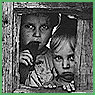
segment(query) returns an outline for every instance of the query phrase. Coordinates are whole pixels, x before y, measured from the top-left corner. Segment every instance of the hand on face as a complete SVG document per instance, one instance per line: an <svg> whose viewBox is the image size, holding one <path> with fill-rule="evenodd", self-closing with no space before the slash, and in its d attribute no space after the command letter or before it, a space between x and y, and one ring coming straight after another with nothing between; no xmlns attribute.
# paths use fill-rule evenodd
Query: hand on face
<svg viewBox="0 0 95 95"><path fill-rule="evenodd" d="M28 43L32 41L36 41L40 42L39 47L40 48L41 48L46 45L48 41L51 36L52 32L52 30L50 26L50 22L48 18L47 17L43 17L39 16L39 17L32 15L28 15L23 18L22 19L21 34L21 43L23 43L23 45L27 45Z"/></svg>
<svg viewBox="0 0 95 95"><path fill-rule="evenodd" d="M22 63L26 65L26 66L31 65L33 65L33 58L29 51L30 50L25 50L21 52L20 55L20 63Z"/></svg>

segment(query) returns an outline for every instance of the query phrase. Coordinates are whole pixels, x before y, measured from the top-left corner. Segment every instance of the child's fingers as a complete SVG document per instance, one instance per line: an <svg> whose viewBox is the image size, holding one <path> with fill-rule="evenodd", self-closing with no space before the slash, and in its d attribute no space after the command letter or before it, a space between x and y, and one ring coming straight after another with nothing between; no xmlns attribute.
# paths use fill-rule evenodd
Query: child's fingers
<svg viewBox="0 0 95 95"><path fill-rule="evenodd" d="M56 88L56 85L50 83L43 86L46 88Z"/></svg>
<svg viewBox="0 0 95 95"><path fill-rule="evenodd" d="M25 62L23 63L27 65L28 64L33 65L32 62L33 62L33 58L29 51L30 50L24 50L24 51L20 53L20 63L21 63ZM24 60L24 61L23 62L23 60Z"/></svg>
<svg viewBox="0 0 95 95"><path fill-rule="evenodd" d="M30 61L30 58L27 56L20 56L20 60L27 60L29 64Z"/></svg>
<svg viewBox="0 0 95 95"><path fill-rule="evenodd" d="M30 53L29 50L24 50L21 54L21 55L26 56L28 56L31 60L32 63L33 61L33 57Z"/></svg>
<svg viewBox="0 0 95 95"><path fill-rule="evenodd" d="M31 62L33 62L33 58L31 54L27 53L23 53L20 55L29 57Z"/></svg>
<svg viewBox="0 0 95 95"><path fill-rule="evenodd" d="M21 52L25 53L29 53L30 54L29 50L25 50Z"/></svg>
<svg viewBox="0 0 95 95"><path fill-rule="evenodd" d="M74 80L70 82L72 83L73 84L74 84Z"/></svg>
<svg viewBox="0 0 95 95"><path fill-rule="evenodd" d="M26 64L24 65L28 66L28 63L24 60L23 59L19 62Z"/></svg>
<svg viewBox="0 0 95 95"><path fill-rule="evenodd" d="M48 88L53 88L52 84L50 84L49 83Z"/></svg>
<svg viewBox="0 0 95 95"><path fill-rule="evenodd" d="M66 87L68 92L71 92L71 89L69 83Z"/></svg>
<svg viewBox="0 0 95 95"><path fill-rule="evenodd" d="M66 86L64 84L62 88L65 90L66 90Z"/></svg>
<svg viewBox="0 0 95 95"><path fill-rule="evenodd" d="M70 86L73 91L75 91L75 87L74 84L70 83Z"/></svg>
<svg viewBox="0 0 95 95"><path fill-rule="evenodd" d="M47 84L43 86L46 88L53 88L51 84Z"/></svg>
<svg viewBox="0 0 95 95"><path fill-rule="evenodd" d="M21 63L25 62L23 63L27 65L29 64L32 65L33 65L31 62L29 57L27 56L20 56L20 63ZM24 60L25 61L23 61L23 60ZM26 64L26 63L27 63L27 64Z"/></svg>
<svg viewBox="0 0 95 95"><path fill-rule="evenodd" d="M56 88L58 86L54 85L53 84L53 88Z"/></svg>
<svg viewBox="0 0 95 95"><path fill-rule="evenodd" d="M48 85L44 85L44 88L48 88Z"/></svg>
<svg viewBox="0 0 95 95"><path fill-rule="evenodd" d="M34 65L32 64L33 62L33 58L30 54L26 53L22 53L20 57L27 60L30 65Z"/></svg>

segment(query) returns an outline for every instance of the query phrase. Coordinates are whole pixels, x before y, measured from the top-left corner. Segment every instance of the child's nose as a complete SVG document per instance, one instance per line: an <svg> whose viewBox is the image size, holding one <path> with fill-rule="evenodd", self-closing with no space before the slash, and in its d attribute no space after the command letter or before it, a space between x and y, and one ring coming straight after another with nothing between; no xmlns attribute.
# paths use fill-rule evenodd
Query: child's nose
<svg viewBox="0 0 95 95"><path fill-rule="evenodd" d="M36 37L41 37L41 34L39 29L37 28L34 32L33 36Z"/></svg>
<svg viewBox="0 0 95 95"><path fill-rule="evenodd" d="M70 63L66 60L64 60L62 64L63 69L69 69L70 67Z"/></svg>

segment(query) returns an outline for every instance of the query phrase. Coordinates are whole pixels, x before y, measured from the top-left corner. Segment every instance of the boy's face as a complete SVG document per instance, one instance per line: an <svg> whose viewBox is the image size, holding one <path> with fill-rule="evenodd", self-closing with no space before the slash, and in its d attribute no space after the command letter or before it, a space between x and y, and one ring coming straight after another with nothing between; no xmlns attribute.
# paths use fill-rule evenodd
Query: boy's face
<svg viewBox="0 0 95 95"><path fill-rule="evenodd" d="M64 41L60 43L60 44L56 49L55 51L54 49L53 61L56 69L59 74L60 75L61 75L65 72L69 72L74 73L74 67L75 63L74 58L74 52L71 48L69 42L66 42Z"/></svg>
<svg viewBox="0 0 95 95"><path fill-rule="evenodd" d="M45 16L40 16L28 15L24 17L22 21L21 32L21 38L24 45L26 45L31 41L36 41L40 42L39 47L39 49L43 47L43 46L47 44L48 41L51 36L52 32L52 28L50 26L50 22L49 18Z"/></svg>

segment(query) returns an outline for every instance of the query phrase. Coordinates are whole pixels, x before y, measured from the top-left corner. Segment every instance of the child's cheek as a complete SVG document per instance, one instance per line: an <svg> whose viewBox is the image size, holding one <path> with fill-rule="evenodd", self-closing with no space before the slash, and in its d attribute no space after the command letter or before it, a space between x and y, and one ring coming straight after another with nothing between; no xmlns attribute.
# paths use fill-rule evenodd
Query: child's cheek
<svg viewBox="0 0 95 95"><path fill-rule="evenodd" d="M69 71L73 73L75 72L75 62L71 62L70 65Z"/></svg>
<svg viewBox="0 0 95 95"><path fill-rule="evenodd" d="M75 66L75 62L70 62L70 68L74 68Z"/></svg>
<svg viewBox="0 0 95 95"><path fill-rule="evenodd" d="M62 62L58 62L55 60L54 59L54 64L55 68L61 70L62 68Z"/></svg>

